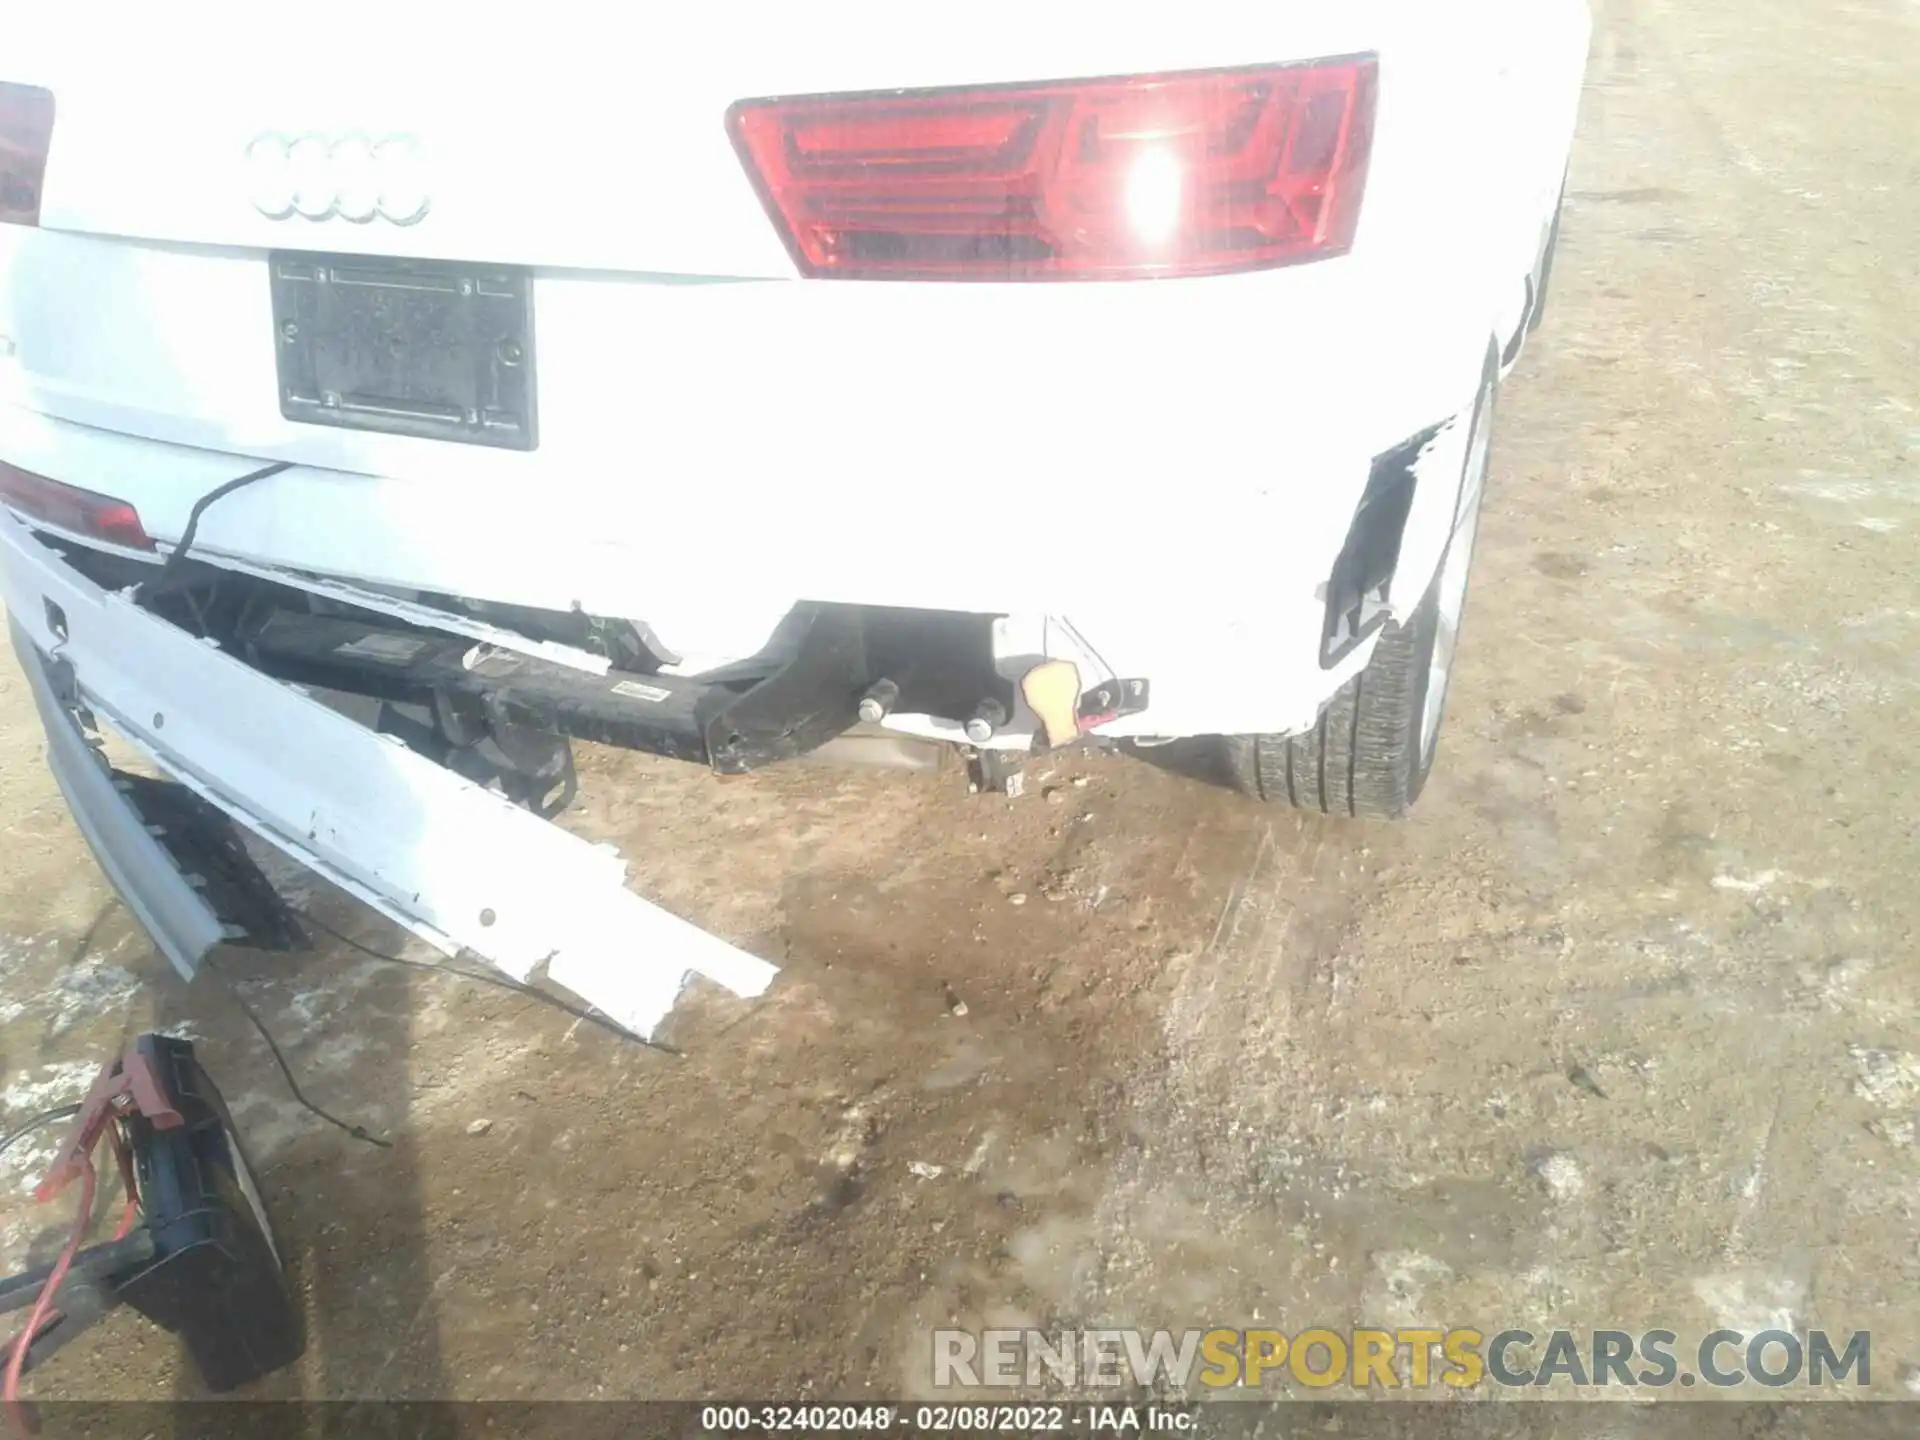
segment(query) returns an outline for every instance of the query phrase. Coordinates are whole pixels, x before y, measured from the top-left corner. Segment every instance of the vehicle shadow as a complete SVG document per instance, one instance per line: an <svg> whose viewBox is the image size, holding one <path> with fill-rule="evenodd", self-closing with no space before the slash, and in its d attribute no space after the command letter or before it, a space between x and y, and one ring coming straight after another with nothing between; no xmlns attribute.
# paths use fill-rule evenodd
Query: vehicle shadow
<svg viewBox="0 0 1920 1440"><path fill-rule="evenodd" d="M437 1400L447 1392L410 1061L432 977L372 961L318 930L309 951L279 954L222 945L190 984L181 980L98 870L42 762L38 720L10 652L0 645L0 729L23 744L0 755L0 779L6 780L5 859L0 872L0 1060L9 1126L83 1095L102 1064L148 1030L185 1037L227 1102L269 1215L308 1334L301 1360L215 1401L186 1351L141 1315L116 1311L27 1379L23 1392L40 1398L52 1432L204 1437L224 1433L380 1434L391 1421L368 1399ZM71 1122L50 1122L7 1155L9 1262L23 1269L54 1259L71 1230L74 1193L35 1206L31 1191ZM248 846L289 901L338 930L393 949L401 942L355 901L261 846ZM302 1108L243 1003L273 1037L299 1086L313 1103L386 1143L368 1144ZM105 1149L98 1153L97 1237L104 1238L118 1210L120 1187ZM434 1413L408 1414L405 1434L435 1434ZM115 741L109 749L117 765L128 752ZM131 770L146 775L151 768L134 755ZM280 1409L325 1401L325 1410Z"/></svg>
<svg viewBox="0 0 1920 1440"><path fill-rule="evenodd" d="M195 1438L283 1431L314 1435L437 1435L433 1411L411 1410L402 1429L388 1400L434 1400L445 1394L437 1297L408 1064L418 1003L429 978L368 960L317 930L306 953L274 954L223 946L191 984L162 986L151 1028L193 1038L199 1059L226 1098L255 1175L293 1293L305 1313L306 1351L297 1363L219 1398L253 1403L215 1404L194 1363L181 1351L171 1405L149 1433ZM356 904L334 892L307 902L327 924L354 935L369 923ZM334 1118L330 1121L302 1106L281 1069L282 1061L308 1102Z"/></svg>

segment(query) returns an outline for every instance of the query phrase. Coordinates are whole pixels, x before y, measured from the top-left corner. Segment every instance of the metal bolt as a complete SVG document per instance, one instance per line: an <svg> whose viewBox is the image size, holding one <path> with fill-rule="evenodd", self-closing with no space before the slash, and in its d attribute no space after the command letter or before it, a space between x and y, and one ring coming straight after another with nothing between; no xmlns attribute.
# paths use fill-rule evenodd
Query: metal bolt
<svg viewBox="0 0 1920 1440"><path fill-rule="evenodd" d="M470 296L473 292L473 286L471 281L462 279L459 284L459 293L463 296Z"/></svg>
<svg viewBox="0 0 1920 1440"><path fill-rule="evenodd" d="M297 324L289 319L282 327L283 339L290 344L297 339L299 332Z"/></svg>
<svg viewBox="0 0 1920 1440"><path fill-rule="evenodd" d="M325 408L338 408L340 401L340 397L336 392L328 391L323 393L322 403Z"/></svg>
<svg viewBox="0 0 1920 1440"><path fill-rule="evenodd" d="M479 424L480 418L479 410L470 408L465 411L466 423L471 426Z"/></svg>
<svg viewBox="0 0 1920 1440"><path fill-rule="evenodd" d="M1004 707L997 701L990 698L981 702L974 715L965 723L964 731L968 739L976 743L983 743L991 739L999 728L1006 723L1007 716Z"/></svg>
<svg viewBox="0 0 1920 1440"><path fill-rule="evenodd" d="M499 357L502 363L510 367L518 365L524 357L524 350L518 342L511 340L501 341L498 351Z"/></svg>
<svg viewBox="0 0 1920 1440"><path fill-rule="evenodd" d="M869 724L876 724L885 719L899 699L899 686L890 680L882 679L871 686L861 699L858 706L858 719Z"/></svg>

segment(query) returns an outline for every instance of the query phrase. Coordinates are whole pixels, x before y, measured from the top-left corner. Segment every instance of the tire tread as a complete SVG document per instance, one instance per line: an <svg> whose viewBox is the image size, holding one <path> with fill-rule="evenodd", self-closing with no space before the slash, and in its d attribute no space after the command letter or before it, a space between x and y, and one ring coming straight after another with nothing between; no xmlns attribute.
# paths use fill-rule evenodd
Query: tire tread
<svg viewBox="0 0 1920 1440"><path fill-rule="evenodd" d="M1431 760L1423 767L1419 737L1431 652L1438 626L1437 586L1403 624L1391 624L1381 634L1368 665L1335 693L1311 728L1300 735L1243 735L1224 737L1227 773L1239 791L1268 802L1340 817L1390 820L1405 817L1423 790ZM1491 405L1500 356L1490 353L1481 404Z"/></svg>

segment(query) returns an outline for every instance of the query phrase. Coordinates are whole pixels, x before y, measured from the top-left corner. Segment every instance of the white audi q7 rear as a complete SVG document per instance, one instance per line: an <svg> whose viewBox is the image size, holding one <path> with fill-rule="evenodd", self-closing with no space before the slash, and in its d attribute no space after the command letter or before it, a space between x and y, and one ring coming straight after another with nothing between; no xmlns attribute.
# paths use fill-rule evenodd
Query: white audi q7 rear
<svg viewBox="0 0 1920 1440"><path fill-rule="evenodd" d="M1590 25L1583 0L915 7L851 0L835 8L701 7L453 22L436 7L332 8L324 24L272 5L183 28L177 15L9 17L0 63L0 574L16 647L43 708L55 771L110 877L182 972L263 903L254 877L146 813L152 789L109 771L89 737L119 731L211 817L225 815L449 952L465 947L522 977L538 965L637 1031L651 1030L691 970L755 994L772 970L627 892L621 862L549 823L572 793L571 739L626 745L737 772L825 747L912 739L962 743L989 778L1031 753L1081 742L1215 736L1239 784L1261 797L1351 816L1402 814L1430 770L1472 552L1496 391L1543 306Z"/></svg>

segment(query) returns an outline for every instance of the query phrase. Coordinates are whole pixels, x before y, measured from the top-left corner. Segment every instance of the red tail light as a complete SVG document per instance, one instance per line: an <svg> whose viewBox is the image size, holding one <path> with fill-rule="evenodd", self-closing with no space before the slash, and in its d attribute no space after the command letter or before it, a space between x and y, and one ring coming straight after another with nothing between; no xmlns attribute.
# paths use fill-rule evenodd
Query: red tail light
<svg viewBox="0 0 1920 1440"><path fill-rule="evenodd" d="M150 551L156 549L133 506L125 501L76 487L70 486L0 462L0 503L17 510L29 519L75 536L88 537L126 548Z"/></svg>
<svg viewBox="0 0 1920 1440"><path fill-rule="evenodd" d="M40 212L41 195L54 116L54 96L43 88L0 81L0 222L37 226Z"/></svg>
<svg viewBox="0 0 1920 1440"><path fill-rule="evenodd" d="M1084 82L743 101L732 106L727 121L737 148L803 275L829 278L979 280L1125 279L1213 274L1285 265L1343 254L1352 246L1365 185L1377 88L1377 59L1366 56L1274 68L1166 74Z"/></svg>

